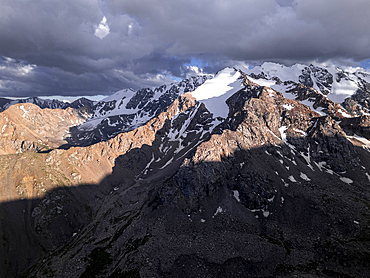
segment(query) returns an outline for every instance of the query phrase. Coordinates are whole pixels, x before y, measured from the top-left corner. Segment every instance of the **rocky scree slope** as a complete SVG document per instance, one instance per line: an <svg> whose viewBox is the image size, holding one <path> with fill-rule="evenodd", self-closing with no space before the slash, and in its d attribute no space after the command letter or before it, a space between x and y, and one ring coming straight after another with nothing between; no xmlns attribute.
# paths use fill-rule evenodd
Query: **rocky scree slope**
<svg viewBox="0 0 370 278"><path fill-rule="evenodd" d="M318 277L367 277L370 272L369 234L370 198L369 194L370 168L369 142L367 138L368 119L364 113L361 117L347 116L345 112L326 113L304 104L298 99L285 98L285 94L271 88L262 86L249 79L245 73L228 69L218 75L228 88L224 94L204 99L203 103L192 100L185 111L177 113L155 132L153 142L130 149L115 159L114 171L97 185L59 189L63 196L54 191L46 198L35 200L30 204L23 230L31 231L33 242L43 242L45 255L23 274L27 277L265 277L291 277L305 274ZM215 117L217 97L223 97L228 108L228 115ZM58 217L54 217L47 198L54 198L58 194L57 203L62 206ZM61 217L67 222L62 232L54 229ZM76 211L86 211L88 221L75 216ZM51 241L48 235L55 239L63 238L50 247L45 245ZM329 103L337 110L345 108L329 99ZM316 89L300 84L306 90L320 94ZM191 94L196 97L202 86ZM210 86L210 82L205 82L203 86ZM7 239L6 229L2 231Z"/></svg>
<svg viewBox="0 0 370 278"><path fill-rule="evenodd" d="M67 143L65 138L69 136L69 128L75 125L79 125L85 121L87 116L71 108L64 109L43 109L31 103L17 104L11 106L6 110L0 113L0 155L20 153L28 151L39 152L45 151L56 148Z"/></svg>

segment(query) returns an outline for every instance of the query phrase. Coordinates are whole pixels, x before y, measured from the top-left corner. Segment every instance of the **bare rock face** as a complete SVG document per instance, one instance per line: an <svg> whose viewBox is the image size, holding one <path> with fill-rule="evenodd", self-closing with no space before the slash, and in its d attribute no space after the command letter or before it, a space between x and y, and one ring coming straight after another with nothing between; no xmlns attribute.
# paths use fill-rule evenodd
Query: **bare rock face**
<svg viewBox="0 0 370 278"><path fill-rule="evenodd" d="M363 115L363 116L352 118L343 119L340 123L340 125L347 133L351 135L356 134L360 136L367 138L365 139L370 139L370 116L366 115Z"/></svg>
<svg viewBox="0 0 370 278"><path fill-rule="evenodd" d="M69 133L69 128L86 120L72 108L68 108L64 110L60 109L42 109L35 105L30 103L13 105L3 112L0 113L0 126L1 130L0 149L0 154L10 154L19 153L27 151L31 151L38 152L56 148L66 143L65 139Z"/></svg>
<svg viewBox="0 0 370 278"><path fill-rule="evenodd" d="M313 83L312 76L316 81L316 83L321 92L325 95L329 94L332 86L333 80L333 76L327 69L323 69L315 66L311 64L309 67L305 67L302 71L302 73L299 77L299 82L308 87L313 87L314 85L314 81Z"/></svg>

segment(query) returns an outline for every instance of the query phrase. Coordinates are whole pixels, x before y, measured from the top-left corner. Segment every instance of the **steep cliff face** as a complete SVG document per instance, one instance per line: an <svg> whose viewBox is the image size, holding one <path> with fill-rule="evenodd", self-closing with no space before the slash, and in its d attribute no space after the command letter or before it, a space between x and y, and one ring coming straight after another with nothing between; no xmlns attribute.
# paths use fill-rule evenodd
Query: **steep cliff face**
<svg viewBox="0 0 370 278"><path fill-rule="evenodd" d="M0 240L1 274L15 276L22 272L25 277L292 277L299 274L314 277L366 277L370 270L370 221L370 159L368 135L368 119L366 115L356 116L329 98L336 76L312 67L299 69L297 80L287 81L291 92L257 84L261 76L270 80L266 72L253 75L229 68L220 72L193 91L175 98L174 102L144 125L105 141L85 147L73 147L67 150L54 150L47 154L33 153L20 154L0 158L15 162L16 171L6 170L7 180L14 180L13 173L18 175L27 190L13 193L25 192L22 201L1 204ZM37 166L23 167L32 154L34 164L44 165L45 172L60 177L65 176L66 186L54 189L51 184L45 197L37 187L42 174L37 173ZM280 84L282 74L271 80ZM16 230L21 232L17 238L11 236Z"/></svg>

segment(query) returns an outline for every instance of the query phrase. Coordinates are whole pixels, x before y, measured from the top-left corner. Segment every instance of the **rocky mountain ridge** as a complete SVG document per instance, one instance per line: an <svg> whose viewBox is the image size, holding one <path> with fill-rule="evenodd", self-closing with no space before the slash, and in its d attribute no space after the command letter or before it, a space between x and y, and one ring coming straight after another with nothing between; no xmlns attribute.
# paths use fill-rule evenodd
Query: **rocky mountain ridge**
<svg viewBox="0 0 370 278"><path fill-rule="evenodd" d="M242 69L249 77L261 86L269 86L283 93L285 97L290 98L297 96L299 100L303 101L314 109L322 108L327 110L327 103L324 107L318 104L325 99L341 105L344 110L337 110L345 117L365 115L369 114L369 94L370 74L364 70L356 70L346 71L333 65L322 67L315 65L306 65L298 64L288 67L279 64L271 63L265 63L260 66L249 69ZM309 89L311 92L301 95L302 88ZM313 90L320 94L315 96L311 91Z"/></svg>
<svg viewBox="0 0 370 278"><path fill-rule="evenodd" d="M94 102L86 98L80 98L72 102L68 102L62 101L55 99L43 99L36 97L28 97L30 98L20 99L14 99L0 98L0 112L1 112L5 110L11 106L20 103L31 103L36 105L43 109L44 108L55 109L59 108L60 109L73 108L78 109L84 106L91 106L95 103Z"/></svg>
<svg viewBox="0 0 370 278"><path fill-rule="evenodd" d="M346 117L368 115L369 88L370 76L367 72L358 71L354 72L347 72L334 66L322 67L311 65L307 66L298 64L288 67L272 63L265 63L260 66L249 69L243 68L239 70L251 80L262 86L268 86L282 92L286 98L297 99L322 115L330 114L336 120ZM161 112L180 94L192 91L212 77L208 75L186 79L177 84L164 85L154 89L146 88L137 91L126 89L118 92L98 102L94 102L84 99L80 99L70 104L54 100L43 100L36 98L31 98L17 101L34 103L42 108L63 108L70 107L81 109L86 118L85 122L75 127L71 127L70 136L65 139L69 142L63 147L78 146L85 146L110 139L122 132L133 130ZM227 107L221 109L227 112Z"/></svg>
<svg viewBox="0 0 370 278"><path fill-rule="evenodd" d="M84 123L76 127L71 130L71 136L68 140L70 146L87 146L101 141L105 141L116 136L117 134L130 131L144 124L154 117L158 115L162 112L181 94L192 91L205 82L210 76L204 75L190 78L174 84L164 85L157 88L146 88L136 91L129 89L122 90L100 101L91 108L92 112L92 116Z"/></svg>
<svg viewBox="0 0 370 278"><path fill-rule="evenodd" d="M310 277L368 277L369 272L370 182L369 126L370 120L364 107L357 103L361 116L356 115L331 99L329 89L324 93L307 81L281 80L261 78L251 73L228 68L205 81L193 91L176 97L166 109L139 127L102 142L84 147L54 150L49 153L34 153L32 159L36 165L19 171L16 167L5 167L1 174L9 183L1 192L17 189L25 199L1 204L0 254L2 275L15 276L23 272L24 277L292 277L299 275ZM0 156L2 166L7 159L16 165L29 161L29 152L10 156ZM45 185L47 180L62 180L65 185L55 189L50 185L45 196L39 186L42 181ZM324 88L329 88L330 75L311 70L310 76L319 77ZM36 171L41 165L45 165L43 177ZM275 83L269 87L260 84L271 80ZM292 91L277 89L282 83ZM18 231L18 239L11 236L13 231Z"/></svg>

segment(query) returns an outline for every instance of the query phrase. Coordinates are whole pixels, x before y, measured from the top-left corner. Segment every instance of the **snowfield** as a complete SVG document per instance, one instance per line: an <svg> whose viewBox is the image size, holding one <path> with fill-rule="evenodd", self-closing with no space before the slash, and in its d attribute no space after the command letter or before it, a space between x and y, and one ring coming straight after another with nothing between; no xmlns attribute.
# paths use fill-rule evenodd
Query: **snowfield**
<svg viewBox="0 0 370 278"><path fill-rule="evenodd" d="M197 100L204 103L208 110L212 113L214 117L219 117L226 118L229 110L226 101L228 98L238 91L244 88L243 81L239 78L241 77L241 73L231 68L226 68L218 73L213 79L208 80L202 85L195 90L192 94Z"/></svg>

